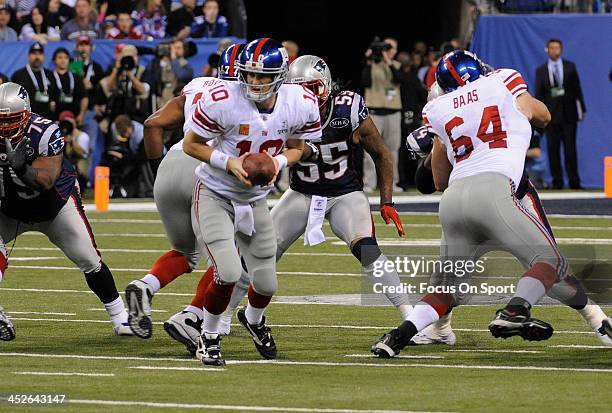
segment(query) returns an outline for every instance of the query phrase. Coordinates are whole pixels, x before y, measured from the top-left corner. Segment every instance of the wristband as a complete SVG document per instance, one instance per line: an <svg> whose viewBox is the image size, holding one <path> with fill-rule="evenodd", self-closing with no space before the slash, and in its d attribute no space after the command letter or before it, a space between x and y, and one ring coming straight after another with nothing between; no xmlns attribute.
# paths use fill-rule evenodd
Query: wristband
<svg viewBox="0 0 612 413"><path fill-rule="evenodd" d="M227 169L227 165L229 158L229 156L223 153L218 150L213 150L212 155L211 153L209 164L213 167L226 171Z"/></svg>
<svg viewBox="0 0 612 413"><path fill-rule="evenodd" d="M287 157L281 154L275 156L274 159L276 159L278 163L278 169L279 171L283 169L283 168L287 166L288 162Z"/></svg>

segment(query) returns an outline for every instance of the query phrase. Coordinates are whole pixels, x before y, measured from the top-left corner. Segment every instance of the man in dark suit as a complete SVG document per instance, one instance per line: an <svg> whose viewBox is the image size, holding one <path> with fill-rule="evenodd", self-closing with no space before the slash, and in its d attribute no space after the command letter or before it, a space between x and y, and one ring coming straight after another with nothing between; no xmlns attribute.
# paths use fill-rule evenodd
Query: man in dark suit
<svg viewBox="0 0 612 413"><path fill-rule="evenodd" d="M553 117L546 130L546 134L549 162L554 188L561 189L564 183L560 155L560 146L563 141L565 159L565 165L571 189L581 189L580 178L578 172L576 145L576 138L577 122L582 119L586 110L578 74L574 63L567 60L561 59L562 43L560 39L550 39L547 44L548 61L537 69L536 74L535 97L545 103Z"/></svg>

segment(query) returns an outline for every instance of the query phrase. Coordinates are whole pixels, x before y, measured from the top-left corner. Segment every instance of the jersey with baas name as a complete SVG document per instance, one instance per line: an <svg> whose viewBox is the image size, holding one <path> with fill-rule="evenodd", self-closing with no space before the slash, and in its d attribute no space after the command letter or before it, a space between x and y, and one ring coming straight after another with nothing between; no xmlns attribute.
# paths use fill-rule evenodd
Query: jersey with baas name
<svg viewBox="0 0 612 413"><path fill-rule="evenodd" d="M283 149L288 139L300 139L319 140L321 135L321 126L317 99L311 91L298 85L284 84L279 88L274 106L269 113L260 112L254 102L243 97L240 83L221 80L218 85L205 88L204 92L187 121L189 129L209 142L214 149L232 157L238 157L246 153L268 152L272 156L279 154ZM244 203L253 202L266 196L272 187L253 186L249 188L242 184L235 176L203 162L195 171L205 187L233 201Z"/></svg>
<svg viewBox="0 0 612 413"><path fill-rule="evenodd" d="M509 69L500 69L439 97L428 103L423 110L423 118L428 129L440 137L446 148L447 156L453 167L449 180L449 186L455 180L483 173L491 172L505 175L518 185L523 174L524 162L531 137L531 126L528 119L517 109L516 102L517 97L526 92L528 88L519 72Z"/></svg>
<svg viewBox="0 0 612 413"><path fill-rule="evenodd" d="M54 218L68 200L74 188L76 179L76 171L69 161L63 159L60 174L53 187L48 190L37 191L25 185L5 161L2 166L2 175L4 190L4 196L0 204L0 210L8 217L25 222L41 222ZM58 126L50 120L36 114L32 113L26 128L26 135L30 140L30 148L28 154L27 163L31 164L37 158L42 157L61 156L64 148L64 138ZM2 154L6 152L6 146L2 146Z"/></svg>
<svg viewBox="0 0 612 413"><path fill-rule="evenodd" d="M358 145L353 143L352 137L354 132L369 115L368 110L363 98L358 94L348 91L343 91L332 100L329 114L323 126L323 134L320 142L314 143L318 148L320 153L318 159L313 162L300 162L291 167L291 177L290 186L293 190L306 194L333 197L364 189L362 181L354 166L354 161Z"/></svg>

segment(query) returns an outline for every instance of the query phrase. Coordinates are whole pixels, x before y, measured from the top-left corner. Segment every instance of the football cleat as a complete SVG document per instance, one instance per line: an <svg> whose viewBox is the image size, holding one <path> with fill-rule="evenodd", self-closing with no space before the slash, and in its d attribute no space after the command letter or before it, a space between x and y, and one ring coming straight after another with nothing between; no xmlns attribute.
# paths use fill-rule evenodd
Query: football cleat
<svg viewBox="0 0 612 413"><path fill-rule="evenodd" d="M599 339L603 344L607 346L612 347L612 318L608 317L602 321L602 325L599 329L595 330L595 332Z"/></svg>
<svg viewBox="0 0 612 413"><path fill-rule="evenodd" d="M436 344L455 345L456 341L456 336L449 324L447 327L441 328L435 328L435 324L429 326L420 332L413 337L410 342L411 345L425 345Z"/></svg>
<svg viewBox="0 0 612 413"><path fill-rule="evenodd" d="M263 317L261 322L259 325L249 324L245 312L245 308L241 308L237 313L237 319L248 331L252 338L256 348L262 357L266 359L275 359L277 355L277 349L273 337L272 337L270 328L265 325L265 316Z"/></svg>
<svg viewBox="0 0 612 413"><path fill-rule="evenodd" d="M222 313L221 316L219 326L219 334L223 336L227 336L230 334L231 328L231 323L233 311L229 309Z"/></svg>
<svg viewBox="0 0 612 413"><path fill-rule="evenodd" d="M127 323L122 323L118 325L113 326L114 333L118 336L131 336L135 335L128 323L126 322Z"/></svg>
<svg viewBox="0 0 612 413"><path fill-rule="evenodd" d="M153 327L151 316L151 304L153 293L151 287L146 283L140 280L134 280L127 285L125 292L125 297L127 301L128 313L129 314L128 321L130 327L136 336L145 339L151 338Z"/></svg>
<svg viewBox="0 0 612 413"><path fill-rule="evenodd" d="M554 330L551 325L543 321L524 315L518 314L512 315L501 309L496 312L496 318L490 323L488 327L492 335L497 338L506 338L518 335L525 340L532 341L540 341L549 339L552 335Z"/></svg>
<svg viewBox="0 0 612 413"><path fill-rule="evenodd" d="M391 358L399 354L400 352L409 342L406 338L401 336L400 330L396 328L385 334L379 339L379 341L372 346L371 351L374 355L380 358Z"/></svg>
<svg viewBox="0 0 612 413"><path fill-rule="evenodd" d="M170 337L184 345L189 353L192 355L196 355L201 329L202 319L198 318L196 314L188 311L183 311L174 315L164 323L163 327Z"/></svg>
<svg viewBox="0 0 612 413"><path fill-rule="evenodd" d="M4 307L0 306L0 340L9 341L13 340L16 336L15 329L12 323L4 311Z"/></svg>
<svg viewBox="0 0 612 413"><path fill-rule="evenodd" d="M201 361L204 365L223 366L226 364L222 356L220 342L222 337L218 334L203 333L198 340L198 345L196 353L196 358Z"/></svg>

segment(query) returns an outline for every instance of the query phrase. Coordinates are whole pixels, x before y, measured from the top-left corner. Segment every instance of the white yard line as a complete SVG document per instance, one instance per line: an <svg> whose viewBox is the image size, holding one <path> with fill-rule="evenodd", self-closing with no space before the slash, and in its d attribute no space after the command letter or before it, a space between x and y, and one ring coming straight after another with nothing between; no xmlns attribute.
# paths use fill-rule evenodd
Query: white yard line
<svg viewBox="0 0 612 413"><path fill-rule="evenodd" d="M86 310L89 311L93 311L102 312L106 312L106 309L102 308L90 308ZM151 312L156 313L168 313L168 311L167 310L155 309L150 309Z"/></svg>
<svg viewBox="0 0 612 413"><path fill-rule="evenodd" d="M544 351L536 350L515 350L507 349L509 350L495 349L475 349L471 350L467 349L451 349L443 351L447 352L454 352L477 353L492 353L515 354L536 354L545 353Z"/></svg>
<svg viewBox="0 0 612 413"><path fill-rule="evenodd" d="M151 237L160 238L166 238L166 234L158 233L95 233L94 236L97 237L128 237L147 238ZM21 233L20 237L25 236L42 236L46 237L46 235L42 233L38 232L26 232L22 234Z"/></svg>
<svg viewBox="0 0 612 413"><path fill-rule="evenodd" d="M68 372L29 372L13 372L13 374L20 375L48 376L73 376L94 377L112 377L116 376L112 373L90 373Z"/></svg>
<svg viewBox="0 0 612 413"><path fill-rule="evenodd" d="M68 316L75 316L78 314L74 313L50 312L46 312L26 311L8 311L8 314L31 315L47 315ZM100 310L107 311L103 309L102 309Z"/></svg>
<svg viewBox="0 0 612 413"><path fill-rule="evenodd" d="M600 345L595 346L593 345L551 345L547 347L556 348L560 348L581 349L603 349L612 350L612 347L608 346Z"/></svg>
<svg viewBox="0 0 612 413"><path fill-rule="evenodd" d="M224 368L206 367L173 367L151 366L131 366L127 369L151 370L163 370L186 371L216 371L220 372L225 370Z"/></svg>
<svg viewBox="0 0 612 413"><path fill-rule="evenodd" d="M192 409L218 411L219 410L250 411L265 412L269 411L274 412L325 413L435 413L433 412L424 412L397 410L379 410L357 409L310 408L306 407L266 406L251 406L216 404L197 404L177 403L138 401L101 400L70 399L68 403L107 406L130 406L147 407L167 409Z"/></svg>
<svg viewBox="0 0 612 413"><path fill-rule="evenodd" d="M394 358L405 359L444 359L444 356L428 355L399 355ZM372 358L372 356L371 355L361 354L348 354L343 357L354 358Z"/></svg>

